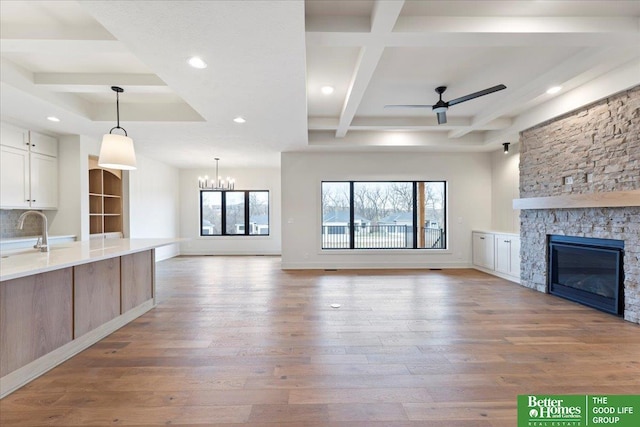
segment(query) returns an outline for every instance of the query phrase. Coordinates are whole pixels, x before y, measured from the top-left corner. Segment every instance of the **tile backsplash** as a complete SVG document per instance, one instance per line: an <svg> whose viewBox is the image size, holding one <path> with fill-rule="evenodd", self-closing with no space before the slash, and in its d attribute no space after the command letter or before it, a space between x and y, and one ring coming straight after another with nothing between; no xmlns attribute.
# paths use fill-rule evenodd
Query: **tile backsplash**
<svg viewBox="0 0 640 427"><path fill-rule="evenodd" d="M0 210L0 238L3 239L18 237L36 236L41 234L41 218L37 217L34 215L29 215L25 220L23 231L18 229L18 220L21 214L28 210Z"/></svg>

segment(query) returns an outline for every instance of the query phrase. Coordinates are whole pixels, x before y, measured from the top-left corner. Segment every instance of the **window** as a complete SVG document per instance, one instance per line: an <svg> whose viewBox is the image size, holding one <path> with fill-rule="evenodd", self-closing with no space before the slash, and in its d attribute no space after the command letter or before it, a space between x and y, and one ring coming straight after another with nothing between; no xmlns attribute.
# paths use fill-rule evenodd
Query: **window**
<svg viewBox="0 0 640 427"><path fill-rule="evenodd" d="M446 183L442 181L403 181L401 182L322 182L322 249L446 249Z"/></svg>
<svg viewBox="0 0 640 427"><path fill-rule="evenodd" d="M201 190L200 195L200 236L218 236L225 235L229 236L256 235L269 235L269 191L227 191Z"/></svg>

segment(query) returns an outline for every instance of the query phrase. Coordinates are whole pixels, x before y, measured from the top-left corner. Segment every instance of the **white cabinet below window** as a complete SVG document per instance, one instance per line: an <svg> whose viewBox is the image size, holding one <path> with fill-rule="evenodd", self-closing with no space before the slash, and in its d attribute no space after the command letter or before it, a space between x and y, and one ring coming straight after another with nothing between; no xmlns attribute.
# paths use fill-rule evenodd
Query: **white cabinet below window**
<svg viewBox="0 0 640 427"><path fill-rule="evenodd" d="M519 283L520 279L520 238L518 234L496 233L475 231L472 233L473 243L473 263L476 268L482 271Z"/></svg>
<svg viewBox="0 0 640 427"><path fill-rule="evenodd" d="M509 234L495 234L495 269L497 272L519 277L520 273L520 237Z"/></svg>
<svg viewBox="0 0 640 427"><path fill-rule="evenodd" d="M58 203L58 178L57 139L48 136L20 129L3 123L1 128L0 151L0 207L11 209L57 209Z"/></svg>
<svg viewBox="0 0 640 427"><path fill-rule="evenodd" d="M494 270L494 237L492 234L476 232L473 232L473 264L490 270Z"/></svg>

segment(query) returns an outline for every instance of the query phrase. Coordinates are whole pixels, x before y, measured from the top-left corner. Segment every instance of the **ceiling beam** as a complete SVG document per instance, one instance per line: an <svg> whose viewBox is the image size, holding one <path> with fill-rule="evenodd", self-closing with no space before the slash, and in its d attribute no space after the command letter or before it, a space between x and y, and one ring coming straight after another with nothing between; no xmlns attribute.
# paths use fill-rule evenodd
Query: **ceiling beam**
<svg viewBox="0 0 640 427"><path fill-rule="evenodd" d="M498 144L507 140L511 136L538 124L583 107L615 93L623 91L640 84L640 59L636 58L598 77L587 82L573 90L555 97L542 104L536 106L517 116L510 127L500 130L486 132L485 137L485 144Z"/></svg>
<svg viewBox="0 0 640 427"><path fill-rule="evenodd" d="M428 16L400 16L394 29L395 32L459 33L600 33L620 33L627 32L638 33L638 18L633 17L502 17Z"/></svg>
<svg viewBox="0 0 640 427"><path fill-rule="evenodd" d="M34 74L5 58L2 58L0 65L0 75L2 83L13 87L22 92L31 96L61 107L79 116L87 118L90 113L90 104L79 97L72 94L62 93L54 93L37 86L33 82L33 75Z"/></svg>
<svg viewBox="0 0 640 427"><path fill-rule="evenodd" d="M479 129L487 123L521 106L531 100L545 93L548 88L550 82L564 83L576 75L576 70L586 72L605 63L610 69L638 55L631 49L625 57L619 49L606 48L590 49L585 48L578 53L566 59L555 67L537 77L523 86L516 88L508 88L501 102L474 117L472 123L466 128L453 131L449 133L449 138L458 138Z"/></svg>
<svg viewBox="0 0 640 427"><path fill-rule="evenodd" d="M355 117L349 127L349 130L409 130L436 131L440 132L461 129L471 125L472 121L471 117L451 117L445 125L439 125L435 116L429 116L427 117ZM339 122L338 118L328 117L310 117L308 120L308 130L336 130ZM511 126L512 120L508 118L497 118L476 129L482 131L503 129Z"/></svg>
<svg viewBox="0 0 640 427"><path fill-rule="evenodd" d="M173 93L169 87L157 76L153 74L124 74L108 73L104 74L94 73L34 73L33 77L34 83L40 87L56 92L83 93L112 93L110 87L114 85L125 87L127 92L140 93Z"/></svg>
<svg viewBox="0 0 640 427"><path fill-rule="evenodd" d="M125 123L130 122L204 122L203 117L187 104L183 102L179 103L124 103L120 102L121 122ZM92 105L91 120L97 122L112 122L116 119L115 107L114 103L98 103Z"/></svg>
<svg viewBox="0 0 640 427"><path fill-rule="evenodd" d="M353 131L342 138L336 138L333 132L329 131L309 131L309 146L322 146L334 148L345 147L345 148L362 147L393 147L397 148L401 147L422 148L429 147L442 149L444 146L448 149L459 147L474 148L484 148L484 138L481 134L473 135L468 135L460 139L454 140L449 140L445 132L419 132L389 131L385 132L373 131Z"/></svg>
<svg viewBox="0 0 640 427"><path fill-rule="evenodd" d="M384 46L365 46L361 47L359 55L350 83L340 117L338 127L336 131L336 137L341 138L345 136L360 104L367 88L384 50ZM371 20L371 34L384 34L392 31L404 4L404 1L378 0L374 5Z"/></svg>
<svg viewBox="0 0 640 427"><path fill-rule="evenodd" d="M133 74L101 73L34 73L34 83L40 85L74 85L97 86L124 85L129 86L167 86L157 75L151 74Z"/></svg>
<svg viewBox="0 0 640 427"><path fill-rule="evenodd" d="M386 47L455 47L478 46L490 47L557 46L579 47L590 46L609 46L613 47L628 46L637 46L640 41L640 33L636 32L608 33L595 32L585 33L525 33L479 32L457 33L441 32L431 33L423 32L401 33L396 32L377 36L373 43L382 45ZM308 32L306 40L308 45L313 46L336 47L351 47L366 46L372 43L371 33L357 32Z"/></svg>
<svg viewBox="0 0 640 427"><path fill-rule="evenodd" d="M116 53L130 53L120 41L112 40L70 40L66 39L52 40L44 40L40 39L36 40L24 39L2 39L0 42L0 49L3 54L10 53L37 53L53 55L58 54L64 54L72 52L76 55L101 53L99 54Z"/></svg>

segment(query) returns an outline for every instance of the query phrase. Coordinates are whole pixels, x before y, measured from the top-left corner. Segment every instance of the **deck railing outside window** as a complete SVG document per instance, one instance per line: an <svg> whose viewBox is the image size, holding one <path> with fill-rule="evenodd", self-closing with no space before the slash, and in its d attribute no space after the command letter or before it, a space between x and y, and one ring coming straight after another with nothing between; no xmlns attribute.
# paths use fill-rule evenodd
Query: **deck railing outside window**
<svg viewBox="0 0 640 427"><path fill-rule="evenodd" d="M366 249L387 248L413 248L413 227L406 225L356 225L354 231L354 248ZM350 226L346 225L322 225L322 247L325 249L350 249ZM445 248L445 239L444 230L439 228L424 228L424 248L439 249Z"/></svg>

